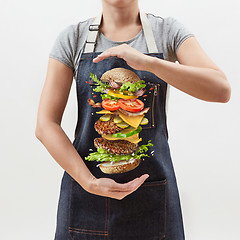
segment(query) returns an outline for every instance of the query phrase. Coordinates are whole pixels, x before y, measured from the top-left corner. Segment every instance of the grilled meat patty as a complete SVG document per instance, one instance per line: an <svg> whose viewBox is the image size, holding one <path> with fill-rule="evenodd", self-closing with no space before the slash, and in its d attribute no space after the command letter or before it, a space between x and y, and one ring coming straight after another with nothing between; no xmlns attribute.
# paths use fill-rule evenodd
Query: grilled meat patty
<svg viewBox="0 0 240 240"><path fill-rule="evenodd" d="M95 138L94 141L94 146L97 148L101 148L105 149L108 153L116 155L125 155L130 154L136 151L138 147L138 144L135 144L125 140L113 140L113 141L102 138Z"/></svg>
<svg viewBox="0 0 240 240"><path fill-rule="evenodd" d="M97 132L102 135L113 134L122 130L124 129L119 127L114 122L113 120L114 116L114 114L109 121L101 121L100 119L95 123L94 127Z"/></svg>

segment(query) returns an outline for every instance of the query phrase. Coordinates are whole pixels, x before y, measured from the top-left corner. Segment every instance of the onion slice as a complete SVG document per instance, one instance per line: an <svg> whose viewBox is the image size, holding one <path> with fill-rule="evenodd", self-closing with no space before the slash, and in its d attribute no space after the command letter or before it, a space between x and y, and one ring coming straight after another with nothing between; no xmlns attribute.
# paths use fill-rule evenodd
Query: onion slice
<svg viewBox="0 0 240 240"><path fill-rule="evenodd" d="M112 80L110 80L109 83L110 86L116 89L120 88L121 86L114 81Z"/></svg>
<svg viewBox="0 0 240 240"><path fill-rule="evenodd" d="M125 110L120 108L120 109L117 110L124 114L128 116L137 116L142 115L148 112L150 108L151 107L146 107L148 108L145 108L139 112L129 112Z"/></svg>
<svg viewBox="0 0 240 240"><path fill-rule="evenodd" d="M109 93L107 92L111 89L106 89L102 91L105 93Z"/></svg>
<svg viewBox="0 0 240 240"><path fill-rule="evenodd" d="M147 90L141 89L137 91L133 94L136 96L142 96L145 92Z"/></svg>

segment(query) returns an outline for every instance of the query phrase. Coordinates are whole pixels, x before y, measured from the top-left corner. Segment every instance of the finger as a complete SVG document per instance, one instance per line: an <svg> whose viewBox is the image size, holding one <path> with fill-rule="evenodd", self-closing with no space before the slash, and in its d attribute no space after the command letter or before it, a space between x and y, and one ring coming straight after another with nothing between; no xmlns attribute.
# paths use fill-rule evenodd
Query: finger
<svg viewBox="0 0 240 240"><path fill-rule="evenodd" d="M148 179L149 175L145 174L143 175L139 178L137 178L139 181L137 185L136 184L134 188L133 186L133 189L129 191L115 191L111 192L111 197L116 199L121 200L135 191L139 188L146 179L147 177ZM130 182L137 180L135 179Z"/></svg>
<svg viewBox="0 0 240 240"><path fill-rule="evenodd" d="M108 197L113 198L119 200L121 200L125 197L131 193L132 192L113 192L109 195L108 193Z"/></svg>
<svg viewBox="0 0 240 240"><path fill-rule="evenodd" d="M94 63L97 63L107 58L115 56L121 58L122 58L122 51L120 47L113 47L111 48L110 48L100 54L95 58L93 60Z"/></svg>
<svg viewBox="0 0 240 240"><path fill-rule="evenodd" d="M144 182L144 181L150 176L146 174L144 175L143 175L140 177L138 182L133 184L135 184L135 185L132 190L131 192L133 192L137 190Z"/></svg>
<svg viewBox="0 0 240 240"><path fill-rule="evenodd" d="M114 198L120 200L124 198L132 193L138 189L142 184L149 176L150 175L146 174L143 175L139 178L137 178L125 184L133 183L137 181L138 181L138 184L133 187L132 190L128 191L121 189L117 190L113 190L113 191L108 193L108 196L112 198ZM116 184L123 186L121 185L126 185L124 184L118 184L118 183Z"/></svg>
<svg viewBox="0 0 240 240"><path fill-rule="evenodd" d="M94 63L97 63L111 56L111 53L109 52L104 52L102 53L95 58L93 60Z"/></svg>
<svg viewBox="0 0 240 240"><path fill-rule="evenodd" d="M145 174L140 177L134 179L126 183L120 185L122 185L127 184L125 185L129 184L129 185L133 184L133 185L137 183L141 183L141 184L150 176L147 174Z"/></svg>
<svg viewBox="0 0 240 240"><path fill-rule="evenodd" d="M138 188L149 176L148 174L143 174L145 175L140 176L142 177L136 178L126 183L118 183L114 182L114 184L112 186L111 191L118 191L127 192L131 192Z"/></svg>

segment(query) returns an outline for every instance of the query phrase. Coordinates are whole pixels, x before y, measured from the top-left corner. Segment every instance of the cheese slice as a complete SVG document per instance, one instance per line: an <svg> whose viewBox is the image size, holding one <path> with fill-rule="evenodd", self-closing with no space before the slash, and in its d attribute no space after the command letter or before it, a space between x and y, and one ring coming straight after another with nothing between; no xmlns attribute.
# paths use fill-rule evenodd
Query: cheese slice
<svg viewBox="0 0 240 240"><path fill-rule="evenodd" d="M121 138L111 137L111 134L106 135L102 135L102 137L108 140L126 140L130 142L135 143L135 144L143 140L142 139L141 137L139 140L139 134L139 133L132 136L125 138Z"/></svg>
<svg viewBox="0 0 240 240"><path fill-rule="evenodd" d="M144 116L144 113L143 115L135 116L128 116L124 114L119 111L118 110L119 117L123 119L122 120L131 126L135 128L137 128L141 122ZM114 112L107 110L102 110L98 112L95 113L100 114L114 114Z"/></svg>
<svg viewBox="0 0 240 240"><path fill-rule="evenodd" d="M123 121L132 126L135 128L137 128L141 122L144 116L144 113L143 115L135 116L127 116L122 113L119 111L118 110L119 115L122 119Z"/></svg>
<svg viewBox="0 0 240 240"><path fill-rule="evenodd" d="M95 113L100 114L114 114L114 113L108 110L102 110L100 111Z"/></svg>

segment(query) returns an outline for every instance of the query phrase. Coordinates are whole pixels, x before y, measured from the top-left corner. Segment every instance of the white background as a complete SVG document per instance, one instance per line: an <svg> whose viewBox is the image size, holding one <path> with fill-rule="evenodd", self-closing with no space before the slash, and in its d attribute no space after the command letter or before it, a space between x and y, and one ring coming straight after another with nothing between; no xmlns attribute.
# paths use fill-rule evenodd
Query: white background
<svg viewBox="0 0 240 240"><path fill-rule="evenodd" d="M238 59L240 54L239 45L240 32L238 15L240 10L237 1L231 0L226 1L208 0L197 1L187 0L174 0L170 1L154 0L141 1L140 6L146 12L150 12L163 17L171 16L176 18L194 33L204 49L215 62L226 74L232 87L232 96L230 102L226 104L204 102L193 98L175 89L171 88L168 117L169 141L178 182L183 212L186 240L214 240L239 239L240 208L239 151L239 132L240 116L239 112L240 94L239 80L240 72ZM45 1L15 0L1 1L0 16L0 32L1 36L0 53L0 77L1 81L0 92L1 122L0 126L1 140L0 147L1 170L0 181L0 239L41 240L50 240L54 238L58 197L61 178L63 171L41 144L34 136L38 103L45 78L49 52L56 37L65 27L96 15L101 9L101 1L59 0ZM62 126L72 141L76 120L76 104L75 85L73 85L64 117Z"/></svg>

